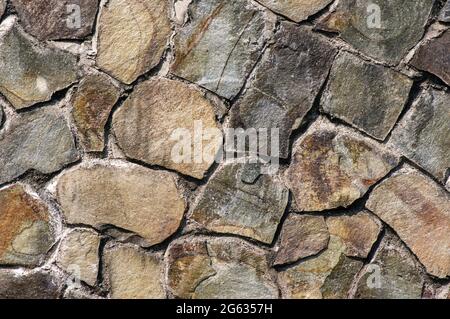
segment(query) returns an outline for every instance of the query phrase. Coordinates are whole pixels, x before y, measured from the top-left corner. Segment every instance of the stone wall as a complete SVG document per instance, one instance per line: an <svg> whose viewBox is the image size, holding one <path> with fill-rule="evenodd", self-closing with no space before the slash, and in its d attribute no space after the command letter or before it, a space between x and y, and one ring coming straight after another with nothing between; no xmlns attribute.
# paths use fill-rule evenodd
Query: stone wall
<svg viewBox="0 0 450 319"><path fill-rule="evenodd" d="M439 0L337 0L232 0L0 0L0 298L450 298L450 2ZM238 143L220 152L234 127L247 135L247 147L241 150Z"/></svg>

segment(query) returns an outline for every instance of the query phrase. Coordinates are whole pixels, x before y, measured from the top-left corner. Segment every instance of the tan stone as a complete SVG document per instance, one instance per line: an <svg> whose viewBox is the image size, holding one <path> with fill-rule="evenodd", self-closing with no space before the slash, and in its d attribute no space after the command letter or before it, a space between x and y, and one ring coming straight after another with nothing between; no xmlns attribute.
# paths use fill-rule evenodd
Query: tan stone
<svg viewBox="0 0 450 319"><path fill-rule="evenodd" d="M1 18L5 10L6 6L6 1L4 0L0 0L0 18Z"/></svg>
<svg viewBox="0 0 450 319"><path fill-rule="evenodd" d="M323 9L333 1L331 0L286 0L282 1L278 0L256 0L263 5L274 11L287 17L297 22L305 20L310 16L313 15Z"/></svg>

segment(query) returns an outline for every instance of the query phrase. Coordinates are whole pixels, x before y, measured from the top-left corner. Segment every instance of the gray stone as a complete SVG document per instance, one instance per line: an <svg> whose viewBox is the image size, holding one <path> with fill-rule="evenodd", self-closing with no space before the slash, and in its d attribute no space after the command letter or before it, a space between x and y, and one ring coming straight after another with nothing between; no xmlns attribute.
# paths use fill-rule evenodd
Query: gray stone
<svg viewBox="0 0 450 319"><path fill-rule="evenodd" d="M351 54L343 52L336 59L332 68L329 81L321 102L323 110L333 116L341 119L370 135L380 140L385 139L394 126L407 101L413 82L407 77L388 68L367 63Z"/></svg>
<svg viewBox="0 0 450 319"><path fill-rule="evenodd" d="M62 289L60 281L49 272L42 270L29 271L10 269L0 269L0 299L58 299Z"/></svg>
<svg viewBox="0 0 450 319"><path fill-rule="evenodd" d="M323 9L333 1L331 0L286 0L282 1L276 0L256 0L263 5L274 11L287 17L296 22L300 22L307 19L307 18Z"/></svg>
<svg viewBox="0 0 450 319"><path fill-rule="evenodd" d="M6 8L6 0L0 0L0 18L1 18Z"/></svg>
<svg viewBox="0 0 450 319"><path fill-rule="evenodd" d="M447 1L442 10L439 16L439 20L443 22L449 23L450 21L450 1Z"/></svg>

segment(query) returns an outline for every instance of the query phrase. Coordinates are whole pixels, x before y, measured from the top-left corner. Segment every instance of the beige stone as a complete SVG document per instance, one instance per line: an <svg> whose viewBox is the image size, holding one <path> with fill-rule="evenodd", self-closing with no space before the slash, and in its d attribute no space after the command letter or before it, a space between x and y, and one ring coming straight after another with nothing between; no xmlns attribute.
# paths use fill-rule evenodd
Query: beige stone
<svg viewBox="0 0 450 319"><path fill-rule="evenodd" d="M313 15L323 9L333 1L331 0L284 0L282 1L278 0L256 0L270 9L291 19L296 22L299 22L305 20L310 16Z"/></svg>

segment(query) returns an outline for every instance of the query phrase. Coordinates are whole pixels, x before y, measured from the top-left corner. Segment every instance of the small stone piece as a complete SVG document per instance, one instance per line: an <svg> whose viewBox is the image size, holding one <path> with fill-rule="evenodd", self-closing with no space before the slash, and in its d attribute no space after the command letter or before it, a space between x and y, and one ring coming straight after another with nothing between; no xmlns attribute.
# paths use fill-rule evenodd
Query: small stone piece
<svg viewBox="0 0 450 319"><path fill-rule="evenodd" d="M393 131L390 142L405 156L431 173L439 180L444 180L447 169L450 167L450 114L449 110L450 100L450 94L443 91L430 89L422 93L422 94L402 120Z"/></svg>
<svg viewBox="0 0 450 319"><path fill-rule="evenodd" d="M126 84L130 84L143 74L159 64L171 33L169 14L169 2L164 0L109 0L105 7L101 7L98 29L98 46L97 65L103 70Z"/></svg>
<svg viewBox="0 0 450 319"><path fill-rule="evenodd" d="M201 179L215 160L215 156L222 144L222 134L215 121L214 107L204 96L203 94L191 86L175 80L162 79L152 79L139 84L126 102L114 115L113 126L119 145L127 156L150 164L162 166L196 178ZM207 132L211 132L213 136L206 136Z"/></svg>
<svg viewBox="0 0 450 319"><path fill-rule="evenodd" d="M67 52L54 48L39 46L32 41L18 26L16 17L12 16L6 19L0 26L0 70L0 91L11 103L16 109L20 109L34 105L36 103L50 100L54 93L67 87L76 81L77 77L77 61L76 57Z"/></svg>
<svg viewBox="0 0 450 319"><path fill-rule="evenodd" d="M43 108L22 114L19 118L12 121L8 129L2 130L0 137L0 174L0 184L10 181L15 178L32 169L40 172L44 174L49 174L58 171L68 164L78 160L79 155L76 149L72 134L68 125L64 117L57 108Z"/></svg>
<svg viewBox="0 0 450 319"><path fill-rule="evenodd" d="M61 284L56 277L52 276L52 274L43 270L39 270L28 272L24 272L23 270L7 269L0 269L0 299L58 299L62 289Z"/></svg>
<svg viewBox="0 0 450 319"><path fill-rule="evenodd" d="M166 260L168 261L167 278L168 287L173 295L180 298L205 299L271 299L278 298L278 289L274 282L274 276L268 266L267 252L240 239L231 238L184 237L171 243L166 253Z"/></svg>
<svg viewBox="0 0 450 319"><path fill-rule="evenodd" d="M327 87L322 98L321 104L324 111L349 123L375 138L383 141L392 129L407 101L413 82L407 77L388 68L364 62L351 54L343 52L335 60Z"/></svg>
<svg viewBox="0 0 450 319"><path fill-rule="evenodd" d="M450 21L450 1L447 1L442 10L440 15L439 16L439 20L443 22L449 23Z"/></svg>
<svg viewBox="0 0 450 319"><path fill-rule="evenodd" d="M366 258L379 235L382 227L380 222L372 215L368 211L363 211L351 216L346 215L329 217L326 221L330 234L341 238L346 247L345 254L350 257Z"/></svg>
<svg viewBox="0 0 450 319"><path fill-rule="evenodd" d="M446 186L447 191L449 191L450 193L450 176L447 181Z"/></svg>
<svg viewBox="0 0 450 319"><path fill-rule="evenodd" d="M414 67L434 74L444 81L448 85L450 86L450 58L449 54L450 40L450 31L448 30L436 38L434 38L421 45L417 51L411 63Z"/></svg>
<svg viewBox="0 0 450 319"><path fill-rule="evenodd" d="M101 152L104 148L104 133L105 126L112 108L116 103L120 96L120 90L114 85L110 81L107 76L99 74L88 76L82 80L72 99L72 104L73 108L72 113L81 141L87 152Z"/></svg>
<svg viewBox="0 0 450 319"><path fill-rule="evenodd" d="M5 11L6 7L6 0L0 0L0 19Z"/></svg>
<svg viewBox="0 0 450 319"><path fill-rule="evenodd" d="M288 191L277 177L264 174L258 177L253 184L249 184L242 180L248 170L253 169L252 164L236 164L232 163L225 165L215 173L206 186L192 214L191 219L201 224L208 229L217 232L235 234L253 238L268 244L272 243L277 228L288 202Z"/></svg>
<svg viewBox="0 0 450 319"><path fill-rule="evenodd" d="M279 265L291 263L298 261L300 259L315 255L327 248L329 240L329 233L324 218L320 216L311 216L290 214L284 223L280 236L280 240L278 244L280 248L278 251L274 264Z"/></svg>
<svg viewBox="0 0 450 319"><path fill-rule="evenodd" d="M247 77L256 63L261 53L262 49L275 27L275 18L272 14L264 13L246 0L223 1L219 0L192 1L189 7L190 21L180 29L175 38L175 61L172 67L172 72L178 76L198 84L228 99L235 97L241 89Z"/></svg>
<svg viewBox="0 0 450 319"><path fill-rule="evenodd" d="M440 278L444 278L450 275L450 195L433 181L418 171L406 165L401 170L378 186L372 193L367 203L367 208L377 215L394 229L399 236L418 258L430 274Z"/></svg>
<svg viewBox="0 0 450 319"><path fill-rule="evenodd" d="M97 280L99 263L99 257L98 255L100 243L100 236L96 233L92 231L80 229L76 229L70 231L63 239L60 246L60 250L56 261L58 266L89 285L94 286Z"/></svg>
<svg viewBox="0 0 450 319"><path fill-rule="evenodd" d="M256 0L263 5L276 12L283 15L296 22L300 22L307 19L307 18L323 9L333 1L331 0L287 0L283 1L275 0Z"/></svg>
<svg viewBox="0 0 450 319"><path fill-rule="evenodd" d="M41 200L37 199L30 194L19 183L0 190L0 264L7 265L38 266L43 262L47 254L54 242L55 236L50 214L47 207Z"/></svg>
<svg viewBox="0 0 450 319"><path fill-rule="evenodd" d="M11 0L11 1L19 16L20 20L26 31L41 40L74 39L82 39L92 33L92 31L98 7L99 0L35 0L31 1L27 0Z"/></svg>
<svg viewBox="0 0 450 319"><path fill-rule="evenodd" d="M162 242L177 230L183 217L185 207L185 203L180 192L177 188L174 175L163 171L156 171L133 164L99 162L90 167L80 166L64 173L57 181L57 197L68 224L87 224L99 229L105 226L112 225L133 233L143 238L148 246L154 245Z"/></svg>
<svg viewBox="0 0 450 319"><path fill-rule="evenodd" d="M413 1L405 0L377 0L375 4L372 0L340 0L336 10L323 19L319 24L319 28L329 31L335 32L339 32L341 37L348 42L358 50L376 59L392 64L398 64L408 52L411 49L417 44L423 35L425 26L428 20L433 6L434 0Z"/></svg>
<svg viewBox="0 0 450 319"><path fill-rule="evenodd" d="M295 144L293 152L293 160L285 175L286 183L293 193L294 207L298 212L307 211L313 212L342 207L347 207L366 193L369 187L385 176L388 172L396 166L399 159L381 145L359 135L352 130L342 126L336 126L324 118L319 118Z"/></svg>
<svg viewBox="0 0 450 319"><path fill-rule="evenodd" d="M120 245L115 247L109 247L104 251L105 266L105 273L111 288L111 298L118 299L161 299L165 298L165 293L162 285L163 271L163 265L161 259L156 255L144 252L132 247Z"/></svg>

